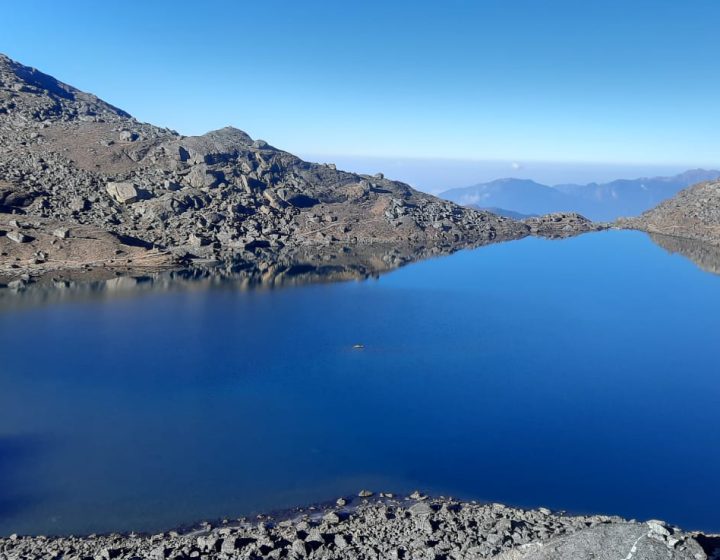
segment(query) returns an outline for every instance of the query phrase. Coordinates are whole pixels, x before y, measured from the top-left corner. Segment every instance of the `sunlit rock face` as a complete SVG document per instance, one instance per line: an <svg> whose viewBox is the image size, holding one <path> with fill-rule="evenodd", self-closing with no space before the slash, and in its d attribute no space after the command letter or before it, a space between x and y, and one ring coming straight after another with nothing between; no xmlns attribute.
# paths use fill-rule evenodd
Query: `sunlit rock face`
<svg viewBox="0 0 720 560"><path fill-rule="evenodd" d="M692 239L708 244L720 246L720 181L711 181L698 184L682 191L674 197L665 201L653 209L636 218L618 221L620 226L633 228L653 233Z"/></svg>

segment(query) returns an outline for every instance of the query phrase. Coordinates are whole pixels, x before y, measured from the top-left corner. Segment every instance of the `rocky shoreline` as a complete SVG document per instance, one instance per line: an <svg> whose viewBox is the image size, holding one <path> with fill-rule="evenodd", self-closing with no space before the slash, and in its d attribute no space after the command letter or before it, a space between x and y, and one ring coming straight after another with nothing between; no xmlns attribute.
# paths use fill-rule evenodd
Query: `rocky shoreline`
<svg viewBox="0 0 720 560"><path fill-rule="evenodd" d="M459 501L446 497L430 498L417 492L405 498L362 490L356 497L339 498L335 504L302 508L278 516L262 515L254 519L225 520L219 524L204 523L184 531L172 531L156 534L118 534L56 537L11 535L0 539L0 560L39 558L71 560L190 559L316 558L381 559L467 559L496 558L501 560L540 559L651 559L704 560L717 558L720 538L685 531L657 520L643 522L602 515L570 515L541 508L528 510L501 505Z"/></svg>
<svg viewBox="0 0 720 560"><path fill-rule="evenodd" d="M326 279L358 279L388 271L411 262L495 243L516 240L529 236L557 239L608 229L608 225L593 223L575 214L553 214L517 225L528 227L523 231L513 231L491 240L486 239L426 244L406 242L306 243L251 255L237 255L224 258L178 258L166 250L126 244L111 233L89 226L74 225L63 227L52 221L0 213L0 258L0 287L21 291L32 285L54 285L66 288L68 282L91 282L122 277L154 276L161 274L189 277L206 274L210 270L218 277L256 276L265 279L278 277L278 272L303 269L304 282ZM10 237L23 239L22 243L14 242ZM318 273L307 275L308 268ZM339 275L338 268L344 269Z"/></svg>

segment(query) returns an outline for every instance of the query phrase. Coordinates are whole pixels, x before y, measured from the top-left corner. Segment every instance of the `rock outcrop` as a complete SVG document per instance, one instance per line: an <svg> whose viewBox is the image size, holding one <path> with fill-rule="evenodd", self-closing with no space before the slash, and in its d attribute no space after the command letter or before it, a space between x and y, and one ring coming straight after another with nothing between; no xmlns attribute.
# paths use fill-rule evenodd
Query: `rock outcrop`
<svg viewBox="0 0 720 560"><path fill-rule="evenodd" d="M529 231L533 235L550 238L564 238L584 233L607 229L607 224L593 222L578 213L570 212L557 212L538 217L533 217L525 219L523 223L529 227Z"/></svg>
<svg viewBox="0 0 720 560"><path fill-rule="evenodd" d="M710 181L695 185L682 191L674 197L667 200L656 207L636 218L620 220L617 224L622 227L642 230L647 232L695 240L709 245L720 246L720 181Z"/></svg>

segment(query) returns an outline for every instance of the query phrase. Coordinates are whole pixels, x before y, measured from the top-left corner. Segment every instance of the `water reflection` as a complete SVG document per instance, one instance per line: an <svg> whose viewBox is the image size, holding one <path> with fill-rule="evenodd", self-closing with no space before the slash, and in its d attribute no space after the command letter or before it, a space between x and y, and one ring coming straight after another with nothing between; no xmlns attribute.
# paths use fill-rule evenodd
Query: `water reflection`
<svg viewBox="0 0 720 560"><path fill-rule="evenodd" d="M253 261L238 261L230 263L196 263L189 268L130 273L101 269L86 271L60 272L39 278L33 283L17 289L0 286L0 311L68 301L122 297L150 291L185 290L199 290L211 288L222 288L242 291L246 290L269 289L315 283L337 282L373 278L407 264L433 257L448 255L462 249L476 248L487 243L439 247L420 247L416 245L388 244L373 244L349 246L312 246L274 257L259 258ZM652 233L648 235L653 242L672 254L679 254L692 261L701 269L709 273L720 274L720 247L715 247L695 240Z"/></svg>
<svg viewBox="0 0 720 560"><path fill-rule="evenodd" d="M266 259L228 263L197 263L191 268L131 274L127 275L105 269L72 273L59 273L39 278L36 282L18 289L0 288L0 310L85 299L104 299L151 291L187 289L196 290L221 287L235 290L268 289L306 284L369 279L412 262L455 252L460 247L444 248L389 244L369 245L308 247L272 260Z"/></svg>
<svg viewBox="0 0 720 560"><path fill-rule="evenodd" d="M0 534L159 530L206 519L253 514L354 494L360 489L431 493L515 504L663 519L694 529L718 530L720 448L707 444L719 440L716 334L720 329L719 277L705 274L686 261L669 256L640 231L610 231L557 242L531 238L417 263L371 282L323 284L303 289L263 290L282 285L373 276L412 260L443 253L370 248L355 253L329 248L290 260L233 269L220 267L132 278L96 279L97 289L68 278L31 286L3 303L56 301L58 297L97 298L74 305L49 305L0 314ZM7 434L37 437L40 444L25 452L1 438Z"/></svg>
<svg viewBox="0 0 720 560"><path fill-rule="evenodd" d="M698 267L704 271L715 274L720 274L720 247L710 245L695 240L684 238L652 233L648 235L655 243L671 254L679 254L695 263Z"/></svg>

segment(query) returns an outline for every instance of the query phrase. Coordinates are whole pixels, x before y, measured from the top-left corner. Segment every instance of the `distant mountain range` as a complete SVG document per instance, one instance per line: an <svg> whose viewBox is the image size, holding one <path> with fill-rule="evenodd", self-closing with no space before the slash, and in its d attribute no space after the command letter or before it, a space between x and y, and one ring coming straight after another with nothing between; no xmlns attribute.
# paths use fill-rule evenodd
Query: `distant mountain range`
<svg viewBox="0 0 720 560"><path fill-rule="evenodd" d="M594 220L609 221L621 217L636 216L694 184L720 178L720 170L694 169L674 176L616 180L608 183L568 184L552 186L544 185L528 179L505 178L462 188L455 188L442 192L439 196L462 205L483 209L487 209L505 216L546 214L552 212L578 212Z"/></svg>

